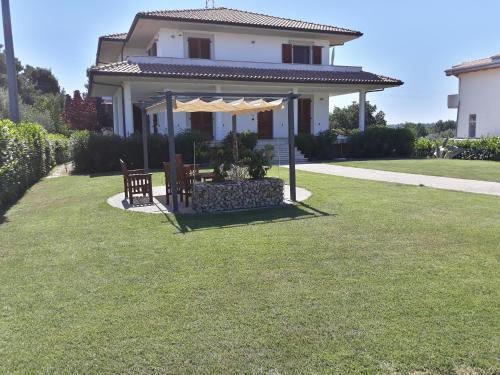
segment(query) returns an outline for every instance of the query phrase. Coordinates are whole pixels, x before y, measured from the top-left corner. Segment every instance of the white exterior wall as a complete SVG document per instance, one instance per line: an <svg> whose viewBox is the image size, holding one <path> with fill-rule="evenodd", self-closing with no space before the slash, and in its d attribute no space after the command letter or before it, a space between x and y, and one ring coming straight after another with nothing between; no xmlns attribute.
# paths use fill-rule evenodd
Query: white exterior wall
<svg viewBox="0 0 500 375"><path fill-rule="evenodd" d="M241 34L217 32L202 32L194 30L177 31L173 29L161 28L158 34L158 56L164 57L187 58L187 50L186 41L189 36L212 38L212 59L217 60L227 60L257 62L282 63L282 44L289 43L322 46L322 65L329 65L329 43L327 40L301 39L292 39L275 36L257 35Z"/></svg>
<svg viewBox="0 0 500 375"><path fill-rule="evenodd" d="M457 136L461 138L468 138L469 118L469 114L476 114L476 137L500 135L500 69L490 69L481 71L461 74L459 77L460 81L460 90L459 115L457 127Z"/></svg>
<svg viewBox="0 0 500 375"><path fill-rule="evenodd" d="M174 113L174 129L175 135L185 130L191 128L188 125L187 116L190 114L180 113ZM165 111L158 113L158 129L159 133L163 134L167 134L166 115ZM149 116L149 121L150 133L153 133L153 115Z"/></svg>
<svg viewBox="0 0 500 375"><path fill-rule="evenodd" d="M329 96L326 94L315 94L313 98L312 105L312 114L313 112L312 121L312 132L317 135L319 132L327 130L329 127Z"/></svg>

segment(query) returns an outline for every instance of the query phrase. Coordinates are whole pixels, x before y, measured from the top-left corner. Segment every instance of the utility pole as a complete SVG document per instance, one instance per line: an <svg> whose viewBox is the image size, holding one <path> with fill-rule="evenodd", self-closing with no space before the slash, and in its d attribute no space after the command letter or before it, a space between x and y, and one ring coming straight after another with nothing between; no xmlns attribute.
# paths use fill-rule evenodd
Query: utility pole
<svg viewBox="0 0 500 375"><path fill-rule="evenodd" d="M5 48L5 52L7 76L9 96L9 117L14 123L18 123L20 119L18 97L17 75L14 51L10 13L10 9L9 0L1 0Z"/></svg>

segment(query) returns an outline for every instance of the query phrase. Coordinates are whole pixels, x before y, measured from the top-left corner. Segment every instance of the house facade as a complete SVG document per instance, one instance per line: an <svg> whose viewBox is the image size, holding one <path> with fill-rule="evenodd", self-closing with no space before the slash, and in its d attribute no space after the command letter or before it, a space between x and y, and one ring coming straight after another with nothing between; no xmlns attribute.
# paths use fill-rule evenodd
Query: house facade
<svg viewBox="0 0 500 375"><path fill-rule="evenodd" d="M89 72L90 96L112 98L115 133L126 137L142 130L142 121L146 118L148 132L166 133L165 112L145 117L141 112L154 96L165 91L185 92L294 93L301 94L295 105L295 133L315 134L329 128L329 99L334 96L359 92L360 102L364 106L366 93L402 85L399 80L368 72L357 66L339 66L334 64L335 48L363 35L359 31L225 8L190 9L137 13L127 33L99 37L96 64ZM190 129L204 132L216 140L223 139L231 129L231 115L226 113L194 112L196 113L174 113L175 133ZM259 139L279 139L287 137L287 110L238 115L237 131L249 130L258 133ZM364 130L364 111L360 111L359 126Z"/></svg>
<svg viewBox="0 0 500 375"><path fill-rule="evenodd" d="M448 97L448 108L457 108L457 137L462 138L477 138L487 136L500 136L500 54L493 57L467 62L454 66L450 69L445 71L447 76L454 76L458 78L459 82L459 93Z"/></svg>

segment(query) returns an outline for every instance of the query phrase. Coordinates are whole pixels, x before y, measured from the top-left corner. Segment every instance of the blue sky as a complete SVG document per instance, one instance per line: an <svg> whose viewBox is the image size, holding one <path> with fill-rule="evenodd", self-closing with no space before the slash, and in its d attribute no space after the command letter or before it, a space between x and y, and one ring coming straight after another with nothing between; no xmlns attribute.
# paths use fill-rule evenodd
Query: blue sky
<svg viewBox="0 0 500 375"><path fill-rule="evenodd" d="M362 65L365 70L398 78L405 82L405 86L367 95L368 99L385 112L390 123L409 121L431 122L440 119L455 119L456 113L446 108L446 96L458 90L457 79L445 76L443 71L450 66L467 60L485 57L500 53L500 30L498 26L500 11L500 0L425 0L415 1L393 0L327 0L296 1L292 0L216 0L216 5L248 10L280 16L345 27L362 31L364 36L336 49L336 63L343 65ZM181 1L157 0L11 0L11 9L16 56L25 64L50 68L68 92L83 88L86 81L85 69L94 63L98 37L103 34L127 31L135 14L139 11L161 9L196 8L203 7L206 0L185 0ZM334 99L335 105L344 105L356 98L348 96Z"/></svg>

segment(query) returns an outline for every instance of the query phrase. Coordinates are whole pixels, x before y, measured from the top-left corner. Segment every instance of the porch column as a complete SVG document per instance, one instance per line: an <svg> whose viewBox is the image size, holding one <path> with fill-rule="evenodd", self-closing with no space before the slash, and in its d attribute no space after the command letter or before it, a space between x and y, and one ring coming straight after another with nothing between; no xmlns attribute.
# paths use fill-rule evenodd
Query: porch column
<svg viewBox="0 0 500 375"><path fill-rule="evenodd" d="M223 130L219 128L222 126L222 113L220 112L215 112L215 117L214 121L215 123L213 129L213 134L214 140L218 140L221 132ZM216 93L221 93L221 87L220 85L216 85L215 89Z"/></svg>
<svg viewBox="0 0 500 375"><path fill-rule="evenodd" d="M118 135L123 136L122 115L122 111L121 106L122 102L121 95L121 90L122 89L118 88L112 98L113 114L113 128L114 134Z"/></svg>
<svg viewBox="0 0 500 375"><path fill-rule="evenodd" d="M124 114L125 126L126 134L123 136L127 137L133 134L134 132L133 108L132 98L131 87L129 82L123 82L123 94Z"/></svg>
<svg viewBox="0 0 500 375"><path fill-rule="evenodd" d="M360 132L364 132L365 128L365 121L366 101L366 91L362 90L359 93L359 128Z"/></svg>

